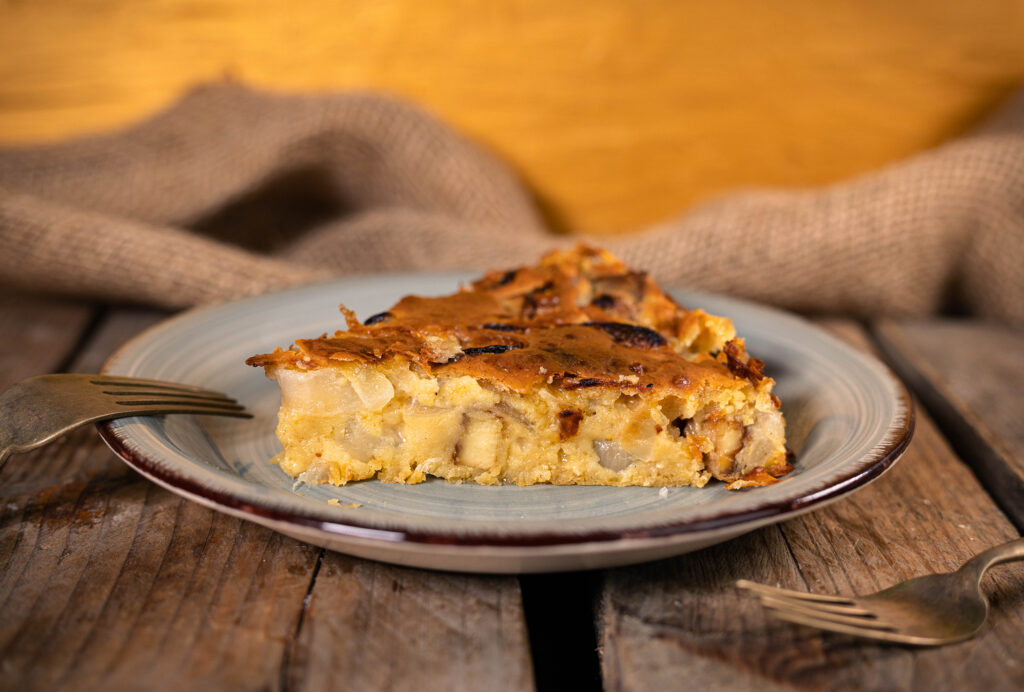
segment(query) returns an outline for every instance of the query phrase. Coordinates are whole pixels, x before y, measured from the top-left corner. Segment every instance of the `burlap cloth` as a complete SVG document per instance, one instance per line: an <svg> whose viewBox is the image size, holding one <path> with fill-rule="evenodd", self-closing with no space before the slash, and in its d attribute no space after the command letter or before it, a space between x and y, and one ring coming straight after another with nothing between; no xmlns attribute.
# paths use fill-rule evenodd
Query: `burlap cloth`
<svg viewBox="0 0 1024 692"><path fill-rule="evenodd" d="M534 261L542 251L574 240L548 232L528 192L506 166L420 110L393 99L358 93L309 96L272 95L227 84L198 88L165 113L123 132L58 145L0 151L0 284L17 288L154 304L174 308L228 299L328 277L385 270L483 268ZM961 138L857 179L812 190L745 190L705 204L653 228L600 243L667 283L732 294L809 312L854 314L862 317L920 315L953 309L992 319L1024 324L1024 93L984 124Z"/></svg>

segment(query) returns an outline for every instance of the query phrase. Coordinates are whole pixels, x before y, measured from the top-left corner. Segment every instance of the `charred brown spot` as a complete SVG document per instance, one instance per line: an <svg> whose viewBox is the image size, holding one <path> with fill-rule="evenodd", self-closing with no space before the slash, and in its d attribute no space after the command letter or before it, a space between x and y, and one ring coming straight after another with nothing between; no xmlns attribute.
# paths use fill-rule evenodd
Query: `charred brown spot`
<svg viewBox="0 0 1024 692"><path fill-rule="evenodd" d="M603 385L611 385L615 383L594 378L582 378L582 379L571 381L565 381L563 384L563 389L570 390L585 388Z"/></svg>
<svg viewBox="0 0 1024 692"><path fill-rule="evenodd" d="M583 326L599 328L609 334L616 343L639 348L653 348L667 345L665 338L655 330L637 325L615 322L585 322Z"/></svg>
<svg viewBox="0 0 1024 692"><path fill-rule="evenodd" d="M569 391L577 389L599 386L619 386L618 382L609 381L591 377L582 377L576 373L567 371L560 374L553 375L551 381L563 389Z"/></svg>
<svg viewBox="0 0 1024 692"><path fill-rule="evenodd" d="M723 349L727 360L728 368L735 376L748 379L756 387L765 377L763 373L764 362L757 358L749 357L741 346L733 340L726 343Z"/></svg>
<svg viewBox="0 0 1024 692"><path fill-rule="evenodd" d="M607 293L596 296L591 302L592 305L603 310L608 310L614 308L616 304L616 299Z"/></svg>
<svg viewBox="0 0 1024 692"><path fill-rule="evenodd" d="M523 296L521 311L521 316L528 319L535 317L538 313L557 307L560 302L560 298L558 294L548 294L547 292L554 288L554 282L549 280L540 286L535 288Z"/></svg>
<svg viewBox="0 0 1024 692"><path fill-rule="evenodd" d="M497 354L504 353L511 350L522 348L523 344L497 344L479 347L473 347L464 349L462 355L468 355Z"/></svg>
<svg viewBox="0 0 1024 692"><path fill-rule="evenodd" d="M781 401L774 393L770 393L769 395L772 402L777 409L781 409Z"/></svg>
<svg viewBox="0 0 1024 692"><path fill-rule="evenodd" d="M508 270L502 277L499 281L497 285L500 286L504 286L512 282L515 278L517 276L518 270Z"/></svg>
<svg viewBox="0 0 1024 692"><path fill-rule="evenodd" d="M490 354L500 354L511 350L524 348L522 343L513 343L511 344L497 344L478 347L465 348L462 352L455 355L443 363L439 364L435 363L434 365L446 365L454 363L460 360L466 356L472 356Z"/></svg>
<svg viewBox="0 0 1024 692"><path fill-rule="evenodd" d="M566 409L561 411L557 414L558 420L560 441L564 441L573 437L577 434L583 414L579 409Z"/></svg>
<svg viewBox="0 0 1024 692"><path fill-rule="evenodd" d="M481 328L497 331L510 332L523 332L527 331L527 327L512 324L502 323L484 323Z"/></svg>
<svg viewBox="0 0 1024 692"><path fill-rule="evenodd" d="M393 313L386 311L372 315L366 319L363 324L366 325L371 325L388 320L393 319L394 317Z"/></svg>

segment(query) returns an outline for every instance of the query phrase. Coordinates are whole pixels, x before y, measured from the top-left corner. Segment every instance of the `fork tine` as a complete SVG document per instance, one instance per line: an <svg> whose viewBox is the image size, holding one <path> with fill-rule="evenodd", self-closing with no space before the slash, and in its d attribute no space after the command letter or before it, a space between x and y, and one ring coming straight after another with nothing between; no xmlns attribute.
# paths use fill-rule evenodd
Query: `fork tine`
<svg viewBox="0 0 1024 692"><path fill-rule="evenodd" d="M172 391L127 390L127 391L112 390L103 390L104 394L121 397L129 396L134 397L147 397L151 398L170 397L176 397L186 399L218 402L227 403L237 403L237 400L222 394L191 393Z"/></svg>
<svg viewBox="0 0 1024 692"><path fill-rule="evenodd" d="M742 579L736 582L737 587L760 594L783 598L787 598L820 603L830 603L838 605L854 605L854 601L848 598L830 596L784 589Z"/></svg>
<svg viewBox="0 0 1024 692"><path fill-rule="evenodd" d="M870 628L859 625L851 625L817 618L794 612L773 611L774 615L780 619L797 624L840 633L879 640L909 643L927 644L932 642L922 638L902 634L893 627L879 628Z"/></svg>
<svg viewBox="0 0 1024 692"><path fill-rule="evenodd" d="M777 599L771 596L761 596L762 606L776 611L789 610L804 613L810 616L814 616L851 624L881 622L877 613L856 606L842 609L830 604L819 604L804 602L797 602L787 599Z"/></svg>
<svg viewBox="0 0 1024 692"><path fill-rule="evenodd" d="M108 376L97 376L90 379L90 383L102 386L119 387L144 387L171 391L220 395L220 392L196 386L168 382L160 380L154 380L139 378Z"/></svg>
<svg viewBox="0 0 1024 692"><path fill-rule="evenodd" d="M181 414L212 415L242 418L253 418L252 414L240 407L201 407L191 403L178 403L168 404L164 402L156 402L150 405L130 407L126 407L121 410L93 420L101 420L121 417L164 414Z"/></svg>
<svg viewBox="0 0 1024 692"><path fill-rule="evenodd" d="M236 411L240 411L244 410L244 406L236 403L208 401L206 400L186 400L145 399L141 400L119 400L114 403L127 408L140 407L152 407L179 406L191 408L202 411L207 410Z"/></svg>
<svg viewBox="0 0 1024 692"><path fill-rule="evenodd" d="M829 629L824 625L844 625L854 629L866 632L896 632L896 627L887 622L861 617L848 617L826 613L816 613L809 609L788 607L784 608L774 608L771 604L765 603L764 606L776 617L793 622L800 621L804 624L811 624L817 628Z"/></svg>

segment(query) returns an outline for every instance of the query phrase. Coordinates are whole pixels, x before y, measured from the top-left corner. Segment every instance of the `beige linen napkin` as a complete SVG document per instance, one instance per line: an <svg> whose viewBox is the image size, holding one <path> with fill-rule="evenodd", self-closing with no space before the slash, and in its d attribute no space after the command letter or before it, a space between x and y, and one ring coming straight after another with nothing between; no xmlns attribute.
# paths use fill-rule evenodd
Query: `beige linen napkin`
<svg viewBox="0 0 1024 692"><path fill-rule="evenodd" d="M0 286L180 307L224 300L327 277L385 270L483 268L533 262L543 250L576 241L547 231L527 190L505 166L422 111L394 99L361 93L302 96L260 93L232 83L198 88L165 113L123 132L50 146L0 151ZM963 137L863 177L813 190L752 189L721 197L652 228L598 242L667 283L742 296L802 311L872 316L923 315L951 308L1024 325L1024 94L1020 94L984 125Z"/></svg>

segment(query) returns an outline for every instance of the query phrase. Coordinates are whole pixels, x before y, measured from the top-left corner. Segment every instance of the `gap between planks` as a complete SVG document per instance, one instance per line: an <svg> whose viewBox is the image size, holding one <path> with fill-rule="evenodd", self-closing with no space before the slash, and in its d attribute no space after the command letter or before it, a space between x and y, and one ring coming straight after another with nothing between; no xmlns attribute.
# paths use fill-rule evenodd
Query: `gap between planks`
<svg viewBox="0 0 1024 692"><path fill-rule="evenodd" d="M289 682L292 676L291 665L295 653L294 649L298 642L313 593L314 587L323 562L326 551L322 547L317 555L316 560L306 593L301 605L294 631L290 640L286 645L283 654L280 675L280 689L286 691L290 689Z"/></svg>
<svg viewBox="0 0 1024 692"><path fill-rule="evenodd" d="M538 692L557 692L570 689L579 692L601 691L602 686L598 646L597 622L595 617L601 579L601 571L583 571L549 574L521 574L519 580Z"/></svg>

